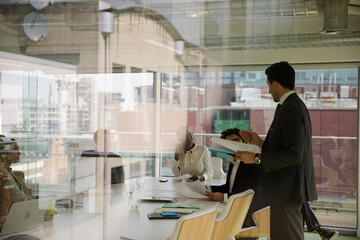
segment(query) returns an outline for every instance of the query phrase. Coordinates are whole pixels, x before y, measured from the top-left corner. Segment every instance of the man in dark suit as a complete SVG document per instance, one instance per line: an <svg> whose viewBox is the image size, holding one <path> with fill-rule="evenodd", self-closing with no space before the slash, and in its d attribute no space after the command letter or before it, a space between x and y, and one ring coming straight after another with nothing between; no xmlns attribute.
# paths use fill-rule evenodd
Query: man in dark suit
<svg viewBox="0 0 360 240"><path fill-rule="evenodd" d="M235 161L233 159L229 165L227 179L225 184L220 186L211 186L211 192L207 193L208 197L215 201L226 201L233 194L239 193L249 189L254 189L255 194L244 222L243 227L247 227L254 226L255 224L252 219L252 214L258 210L267 206L267 204L262 195L262 186L261 165L253 164L245 164L240 161ZM338 232L333 230L328 229L322 226L319 222L307 201L302 206L301 212L309 232L316 230L319 234L322 240L332 240L338 236ZM226 139L231 141L246 142L240 137L240 129L234 128L232 129L227 129L221 133L221 138Z"/></svg>
<svg viewBox="0 0 360 240"><path fill-rule="evenodd" d="M235 159L238 159L247 164L261 164L264 170L263 179L263 188L265 199L270 203L270 234L272 240L279 240L288 239L295 240L304 240L303 225L303 218L301 212L301 208L304 202L316 200L317 196L313 166L312 151L312 133L310 117L306 107L303 102L294 91L295 81L295 72L288 62L280 62L272 65L266 69L267 81L269 92L272 96L274 101L279 103L276 110L274 118L266 137L264 141L256 133L248 131L241 131L240 134L245 140L253 144L257 144L262 150L262 154L256 154L248 152L237 152Z"/></svg>
<svg viewBox="0 0 360 240"><path fill-rule="evenodd" d="M243 227L256 226L252 219L252 214L258 210L268 205L265 201L262 196L261 172L262 168L261 165L245 164L240 161L232 160L229 166L226 182L224 185L218 186L211 186L211 192L207 192L207 196L211 199L215 201L226 201L231 195L239 193L247 190L248 189L252 189L255 193L244 222ZM243 142L239 134L240 130L236 128L226 130L221 133L221 138L233 141Z"/></svg>

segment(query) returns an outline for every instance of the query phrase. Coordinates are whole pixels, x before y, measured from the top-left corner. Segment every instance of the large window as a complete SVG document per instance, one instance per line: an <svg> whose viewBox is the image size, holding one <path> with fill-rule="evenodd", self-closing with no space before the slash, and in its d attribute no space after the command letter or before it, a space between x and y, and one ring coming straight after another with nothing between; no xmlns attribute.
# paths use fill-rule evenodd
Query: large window
<svg viewBox="0 0 360 240"><path fill-rule="evenodd" d="M358 68L347 68L335 69L296 70L296 83L295 90L308 107L312 123L313 137L313 153L316 182L319 200L311 204L324 225L328 225L355 228L356 224L357 180L357 145L358 87L357 74ZM201 92L189 94L188 99L187 125L196 130L198 143L209 146L209 135L219 133L227 129L236 127L240 129L251 130L256 132L264 137L272 121L276 105L268 91L264 71L228 71L226 72L208 72L201 74L205 78L194 81L192 73L186 74L191 80L186 83L199 82L186 88L199 89L203 81L207 82L205 95L209 98L204 106L198 100ZM226 155L211 153L223 159L223 169L227 170L230 159ZM168 158L163 165L163 174L171 171ZM213 84L215 75L219 79L218 84ZM166 114L161 121L167 121ZM196 107L192 104L196 102Z"/></svg>
<svg viewBox="0 0 360 240"><path fill-rule="evenodd" d="M209 146L209 134L218 134L226 129L235 127L255 131L265 137L273 116L275 105L268 91L264 71L241 71L205 72L198 74L191 72L182 72L183 79L173 73L162 73L161 86L156 86L156 76L154 72L143 73L101 74L48 74L25 71L3 71L1 76L2 116L2 132L17 140L23 152L23 162L14 165L14 169L24 171L27 183L33 188L34 194L45 195L55 192L59 196L65 196L73 191L85 191L96 185L95 179L87 186L72 186L77 173L76 169L81 151L94 148L92 134L99 128L111 129L112 135L112 143L110 149L129 161L124 173L126 178L130 178L143 175L156 175L153 165L154 161L161 160L162 176L172 176L173 153L176 143L175 130L182 125L189 126L195 134L195 142ZM327 225L356 228L357 144L357 121L358 77L356 68L297 70L295 90L308 107L312 122L314 164L319 200L311 204L322 222ZM156 108L154 87L160 91L160 109ZM223 167L226 172L230 158L217 154L224 159ZM161 143L161 154L156 154L156 141ZM162 122L160 132L156 131L156 121ZM20 64L31 65L31 58L27 61ZM160 119L156 118L156 111L160 111ZM96 175L96 171L88 174Z"/></svg>
<svg viewBox="0 0 360 240"><path fill-rule="evenodd" d="M219 135L223 130L234 127L255 131L264 138L272 121L276 105L268 91L264 70L271 64L280 60L289 61L296 70L296 91L307 106L312 120L314 164L319 199L311 204L322 224L354 230L358 228L358 144L359 114L358 107L360 14L349 8L348 24L351 31L336 35L318 35L323 26L324 6L316 1L288 1L287 5L265 0L211 1L143 1L85 0L73 1L7 0L0 3L0 134L16 141L21 151L20 162L11 165L12 170L24 172L24 181L32 190L33 198L43 199L43 208L47 208L48 200L70 199L87 213L103 213L105 223L107 201L125 201L111 191L111 186L129 179L146 176L171 177L175 146L177 145L176 128L187 125L194 134L195 143L210 146L210 137ZM96 130L107 132L102 151L95 135ZM223 169L227 172L230 158L219 154L223 160ZM95 157L83 156L84 151L103 152ZM100 230L102 238L106 239L106 232L113 232L104 225ZM360 4L351 2L349 7L358 8Z"/></svg>

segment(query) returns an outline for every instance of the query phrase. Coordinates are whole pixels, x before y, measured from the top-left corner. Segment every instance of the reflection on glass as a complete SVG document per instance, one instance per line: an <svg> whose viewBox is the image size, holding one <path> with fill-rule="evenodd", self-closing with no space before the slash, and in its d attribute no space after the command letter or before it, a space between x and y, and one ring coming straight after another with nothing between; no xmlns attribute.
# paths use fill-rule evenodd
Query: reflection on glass
<svg viewBox="0 0 360 240"><path fill-rule="evenodd" d="M209 146L210 134L217 134L228 128L251 129L264 136L271 124L275 106L266 86L265 66L258 65L254 52L266 51L297 51L306 47L318 49L302 37L320 42L327 41L326 49L332 50L334 37L320 37L316 34L287 35L284 28L276 35L260 32L266 29L277 30L265 27L250 29L282 17L277 6L264 2L264 8L256 6L249 12L244 1L219 1L199 2L181 1L163 2L125 1L60 1L45 6L41 13L48 23L49 34L40 33L39 41L33 41L24 34L23 18L35 7L26 1L0 1L0 133L17 139L21 153L21 161L12 165L13 170L24 172L24 182L31 187L34 197L41 199L57 199L76 200L83 203L82 211L92 214L103 214L108 198L103 197L113 188L105 178L118 166L122 166L125 179L162 175L171 177L176 143L175 130L180 126L188 126L194 131L194 143ZM346 210L350 213L343 222L339 216L328 223L344 227L354 227L356 220L357 157L358 79L358 68L334 64L326 68L321 64L309 64L306 70L300 63L296 73L296 91L306 104L312 120L314 161L319 199L314 205L320 212L326 209ZM87 161L81 158L81 152L95 148L93 134L98 129L108 129L112 135L111 152L121 157L115 159L97 158ZM285 12L284 26L291 23L291 30L306 29L299 21L304 8L309 9L306 24L324 10L313 6L312 1L305 1L304 5L295 4L289 13ZM112 2L111 9L115 16L113 33L103 37L99 12L104 2ZM351 51L358 33L341 35L335 39L339 45L344 44ZM360 20L354 15L349 19L354 27L359 25ZM180 51L174 46L177 41L184 41L184 48ZM270 19L262 13L264 9L274 15ZM224 170L228 169L229 159L224 159ZM327 53L318 58L328 62ZM287 45L281 42L286 39L294 40ZM101 231L97 239L105 238ZM248 27L245 32L239 25ZM39 202L45 210L48 206ZM324 214L323 225L328 217ZM104 74L109 67L110 73Z"/></svg>

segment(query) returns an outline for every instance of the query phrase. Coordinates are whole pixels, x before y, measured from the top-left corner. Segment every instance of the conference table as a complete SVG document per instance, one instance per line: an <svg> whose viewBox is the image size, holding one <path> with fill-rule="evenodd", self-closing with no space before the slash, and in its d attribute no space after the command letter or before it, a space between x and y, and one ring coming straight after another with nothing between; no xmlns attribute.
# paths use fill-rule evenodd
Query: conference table
<svg viewBox="0 0 360 240"><path fill-rule="evenodd" d="M139 201L139 207L135 210L131 209L129 205L127 190L131 185L138 189L134 192L134 196L156 196L178 198L179 200L174 204L182 206L201 206L200 211L209 208L216 207L218 211L222 211L225 205L222 203L212 201L206 198L202 199L188 198L181 194L180 189L181 182L177 181L172 178L143 177L144 183L141 187L137 183L137 178L127 180L125 183L111 185L111 191L104 194L92 195L95 198L101 198L103 203L103 210L100 212L91 212L85 207L81 209L72 208L58 213L54 215L53 221L47 222L43 222L40 227L23 232L20 234L28 234L46 240L68 239L72 240L89 239L100 240L98 239L147 240L158 240L167 239L174 231L177 219L155 219L149 220L147 215L154 212L158 208L169 203L159 202ZM218 185L224 183L224 180L210 180L203 183L207 185ZM168 179L168 182L160 182L159 179ZM94 200L89 199L90 202Z"/></svg>
<svg viewBox="0 0 360 240"><path fill-rule="evenodd" d="M175 219L158 219L149 220L146 215L153 212L158 208L169 203L141 201L138 210L130 210L130 208L126 201L120 201L110 206L105 219L106 223L106 228L104 229L105 239L132 239L138 239L159 240L168 238L174 231L177 220ZM177 181L169 177L167 182L160 182L160 180L165 178L144 177L145 182L144 187L140 194L143 196L159 196L180 199L175 204L181 206L201 206L201 210L195 210L200 211L212 207L216 207L222 210L222 206L217 202L212 201L208 199L195 199L184 197L180 191L180 186L181 182ZM127 184L136 184L136 179L132 179L120 187L126 187ZM223 181L212 180L204 183L206 184L219 184Z"/></svg>

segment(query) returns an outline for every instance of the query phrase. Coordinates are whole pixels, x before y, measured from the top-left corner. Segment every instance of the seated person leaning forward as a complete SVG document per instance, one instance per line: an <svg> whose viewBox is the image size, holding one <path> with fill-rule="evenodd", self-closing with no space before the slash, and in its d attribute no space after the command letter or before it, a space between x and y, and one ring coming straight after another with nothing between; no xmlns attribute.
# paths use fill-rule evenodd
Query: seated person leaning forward
<svg viewBox="0 0 360 240"><path fill-rule="evenodd" d="M191 180L195 181L198 180L202 181L212 179L214 174L210 157L209 151L206 146L194 144L192 134L188 127L181 127L177 129L176 135L180 143L176 145L175 156L175 162L172 168L173 174L177 177L185 174L189 174L192 176L187 180Z"/></svg>
<svg viewBox="0 0 360 240"><path fill-rule="evenodd" d="M8 214L10 205L12 200L12 196L11 187L9 179L9 174L7 170L3 168L3 165L0 169L0 229L1 229L6 220L6 218ZM0 163L2 166L2 163L0 159Z"/></svg>
<svg viewBox="0 0 360 240"><path fill-rule="evenodd" d="M5 168L9 174L10 179L17 185L12 188L12 202L18 202L28 200L30 200L32 195L32 190L26 185L24 180L23 173L18 171L12 171L11 164L19 162L21 153L19 150L19 147L15 139L7 139L0 136L0 142L7 142L10 144L4 144L2 150L1 148L0 160Z"/></svg>
<svg viewBox="0 0 360 240"><path fill-rule="evenodd" d="M11 204L15 202L19 202L32 199L32 190L25 183L23 173L18 171L13 171L11 167L11 163L18 163L20 159L21 151L20 153L18 145L15 141L15 139L6 138L2 135L0 135L0 162L1 166L0 171L0 227L5 221Z"/></svg>
<svg viewBox="0 0 360 240"><path fill-rule="evenodd" d="M268 205L263 198L262 193L261 172L262 170L261 165L249 164L245 164L240 161L234 161L234 158L229 166L226 182L224 185L218 186L212 186L211 191L206 194L209 198L215 201L226 201L232 194L236 194L250 189L254 190L255 194L254 196L248 212L244 221L243 227L256 226L252 219L252 214L258 210ZM244 142L239 134L240 130L236 128L226 130L221 133L221 138L226 139L231 141Z"/></svg>

